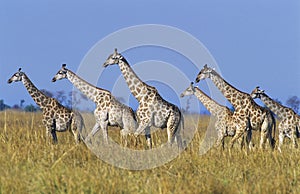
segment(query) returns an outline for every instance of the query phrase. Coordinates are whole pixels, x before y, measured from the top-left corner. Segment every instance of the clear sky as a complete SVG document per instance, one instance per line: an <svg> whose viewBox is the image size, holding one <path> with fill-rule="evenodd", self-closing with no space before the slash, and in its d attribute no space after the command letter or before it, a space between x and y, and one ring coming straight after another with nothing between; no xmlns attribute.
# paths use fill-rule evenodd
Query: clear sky
<svg viewBox="0 0 300 194"><path fill-rule="evenodd" d="M38 88L55 92L62 90L68 92L72 90L72 86L67 80L52 84L51 79L59 69L62 63L67 63L67 67L76 72L84 58L95 44L110 34L124 28L145 24L157 24L171 26L188 33L200 41L208 50L215 60L225 79L240 90L250 92L258 85L272 97L284 102L292 95L300 96L300 1L296 0L254 0L250 1L230 0L206 0L187 0L183 1L159 0L144 1L136 0L108 0L102 1L94 0L76 1L66 0L62 1L54 0L44 0L40 1L32 0L21 1L11 0L1 0L0 8L0 97L8 105L19 104L20 100L24 98L26 104L34 103L21 83L9 85L6 80L21 67L31 79ZM175 64L176 68L185 72L185 76L192 81L198 73L198 68L189 68L185 71L184 63L189 61L167 50L156 48L152 50L148 48L137 48L123 53L131 65L140 64L144 61L153 60L164 61ZM164 98L177 104L178 100L169 89L165 89L157 84L159 90ZM102 73L114 78L114 82L121 75L118 67L109 67L111 70L106 69ZM112 84L106 76L98 81L97 86L111 90ZM99 60L104 62L107 56L99 54ZM112 53L113 47L106 49L103 53ZM97 64L95 71L101 71L101 64ZM149 82L155 85L155 81L149 78ZM88 80L87 75L80 75ZM199 83L200 88L205 84ZM205 85L204 90L209 93ZM189 82L183 82L187 86ZM196 64L201 66L205 64Z"/></svg>

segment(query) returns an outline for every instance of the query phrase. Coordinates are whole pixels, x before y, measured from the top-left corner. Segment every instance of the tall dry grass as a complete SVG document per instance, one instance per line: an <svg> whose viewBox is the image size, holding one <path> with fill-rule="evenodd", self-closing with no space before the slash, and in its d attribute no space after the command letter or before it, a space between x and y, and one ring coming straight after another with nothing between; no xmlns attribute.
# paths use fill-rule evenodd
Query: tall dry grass
<svg viewBox="0 0 300 194"><path fill-rule="evenodd" d="M235 147L230 153L227 148L223 152L218 149L210 149L206 154L200 155L199 150L200 145L205 136L209 119L205 117L199 117L199 123L195 116L186 116L185 129L197 128L195 135L185 151L172 161L162 166L152 169L140 171L134 171L117 168L100 160L82 143L76 145L73 138L72 134L67 132L58 134L58 145L52 145L45 136L45 130L42 124L40 113L0 112L0 193L300 193L300 170L299 165L300 151L291 148L291 144L287 141L281 154L268 148L264 151L256 150L248 153ZM166 141L166 130L153 133L154 146L158 146L162 142ZM119 129L111 128L108 134L119 142ZM94 121L91 115L84 114L87 128L91 127ZM258 133L254 131L254 142L258 142ZM143 149L142 141L137 149Z"/></svg>

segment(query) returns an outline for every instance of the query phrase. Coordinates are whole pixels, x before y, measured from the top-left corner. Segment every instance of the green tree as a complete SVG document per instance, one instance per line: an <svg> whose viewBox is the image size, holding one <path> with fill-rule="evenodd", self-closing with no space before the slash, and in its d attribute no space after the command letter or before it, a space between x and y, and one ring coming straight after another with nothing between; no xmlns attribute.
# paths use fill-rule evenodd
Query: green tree
<svg viewBox="0 0 300 194"><path fill-rule="evenodd" d="M3 99L1 99L0 102L0 111L2 111L6 109L10 109L11 107L5 104Z"/></svg>
<svg viewBox="0 0 300 194"><path fill-rule="evenodd" d="M31 104L26 106L25 105L24 110L26 112L35 112L39 110L39 108Z"/></svg>
<svg viewBox="0 0 300 194"><path fill-rule="evenodd" d="M299 110L300 100L297 96L293 96L291 97L286 101L286 105L293 109L294 111L298 113Z"/></svg>

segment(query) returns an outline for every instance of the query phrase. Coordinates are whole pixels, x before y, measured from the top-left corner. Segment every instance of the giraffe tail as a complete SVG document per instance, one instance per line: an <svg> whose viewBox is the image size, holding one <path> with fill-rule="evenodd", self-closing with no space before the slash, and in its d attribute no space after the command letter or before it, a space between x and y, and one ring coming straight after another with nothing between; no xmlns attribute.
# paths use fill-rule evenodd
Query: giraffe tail
<svg viewBox="0 0 300 194"><path fill-rule="evenodd" d="M182 113L181 114L181 127L182 135L184 138L184 117Z"/></svg>
<svg viewBox="0 0 300 194"><path fill-rule="evenodd" d="M271 133L272 137L272 141L271 144L274 149L276 142L275 138L276 134L276 120L274 115L271 111L272 124L273 122L272 129L272 135Z"/></svg>
<svg viewBox="0 0 300 194"><path fill-rule="evenodd" d="M300 120L299 120L297 125L296 128L296 137L299 138L300 138Z"/></svg>

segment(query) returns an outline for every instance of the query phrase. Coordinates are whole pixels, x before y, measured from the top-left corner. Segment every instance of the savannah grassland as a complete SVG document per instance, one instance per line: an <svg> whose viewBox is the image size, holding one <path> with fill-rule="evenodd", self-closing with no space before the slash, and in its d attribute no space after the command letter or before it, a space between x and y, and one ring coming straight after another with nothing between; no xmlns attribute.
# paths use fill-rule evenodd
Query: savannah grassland
<svg viewBox="0 0 300 194"><path fill-rule="evenodd" d="M8 112L0 112L0 193L300 193L300 150L291 149L289 139L285 145L282 154L268 148L263 151L255 150L248 153L236 147L229 152L227 148L223 152L217 149L211 149L204 155L199 155L199 147L206 131L209 118L201 116L198 123L190 116L186 116L185 128L197 128L195 135L185 151L172 161L154 169L138 171L120 169L104 162L98 158L82 143L76 145L70 132L58 133L59 144L55 145L48 143L42 123L40 113ZM153 139L154 145L162 141L166 141L166 130L154 132ZM119 139L119 130L112 127L109 131L109 136ZM253 132L254 138L254 143L258 144L258 132ZM92 119L85 121L87 126L91 126L86 122L93 122Z"/></svg>

